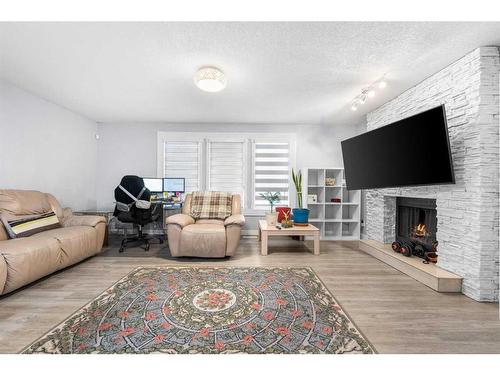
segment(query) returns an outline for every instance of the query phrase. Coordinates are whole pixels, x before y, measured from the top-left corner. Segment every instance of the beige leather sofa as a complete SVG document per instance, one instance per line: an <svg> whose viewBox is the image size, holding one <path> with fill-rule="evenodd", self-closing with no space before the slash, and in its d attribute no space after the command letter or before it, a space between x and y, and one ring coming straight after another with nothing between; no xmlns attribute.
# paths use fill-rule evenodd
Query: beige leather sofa
<svg viewBox="0 0 500 375"><path fill-rule="evenodd" d="M166 218L168 242L170 250L172 256L177 257L184 256L214 258L224 257L233 255L239 243L241 234L241 227L245 224L245 219L241 212L241 200L239 195L232 195L232 214L224 220L210 219L200 219L196 220L189 215L191 208L191 195L188 193L183 206L182 213L170 216Z"/></svg>
<svg viewBox="0 0 500 375"><path fill-rule="evenodd" d="M63 227L35 234L29 237L10 239L3 225L0 220L0 294L5 294L49 274L78 262L100 252L103 244L105 231L105 218L100 216L75 216L70 209L62 207L52 195L36 191L18 190L0 190L0 213L18 218L54 211Z"/></svg>

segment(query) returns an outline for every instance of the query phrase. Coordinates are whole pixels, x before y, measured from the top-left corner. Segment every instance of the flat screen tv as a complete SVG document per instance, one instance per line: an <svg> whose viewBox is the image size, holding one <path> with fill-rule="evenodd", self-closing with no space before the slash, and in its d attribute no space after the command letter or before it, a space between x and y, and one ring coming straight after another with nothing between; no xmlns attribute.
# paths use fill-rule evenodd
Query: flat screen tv
<svg viewBox="0 0 500 375"><path fill-rule="evenodd" d="M348 190L394 187L421 185L448 184L455 183L446 118L445 107L443 105L415 115L346 140L341 142L344 164L346 184Z"/></svg>

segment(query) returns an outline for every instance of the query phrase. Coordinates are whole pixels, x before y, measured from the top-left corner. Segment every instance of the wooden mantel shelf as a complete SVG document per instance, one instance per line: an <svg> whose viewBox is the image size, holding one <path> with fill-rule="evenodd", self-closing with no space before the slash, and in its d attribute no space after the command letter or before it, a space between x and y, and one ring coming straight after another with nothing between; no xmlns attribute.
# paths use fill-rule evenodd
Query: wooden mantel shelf
<svg viewBox="0 0 500 375"><path fill-rule="evenodd" d="M389 244L384 244L380 242L372 240L359 240L359 249L391 266L400 271L431 288L439 292L461 292L462 284L462 278L450 272L440 268L434 264L424 264L421 258L415 257L407 257L393 251Z"/></svg>

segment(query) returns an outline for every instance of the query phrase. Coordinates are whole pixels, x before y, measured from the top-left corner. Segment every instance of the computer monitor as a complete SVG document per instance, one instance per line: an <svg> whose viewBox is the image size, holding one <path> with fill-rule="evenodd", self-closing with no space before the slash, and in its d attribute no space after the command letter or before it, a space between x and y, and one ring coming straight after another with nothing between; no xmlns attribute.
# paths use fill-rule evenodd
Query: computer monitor
<svg viewBox="0 0 500 375"><path fill-rule="evenodd" d="M184 193L185 191L185 178L163 178L163 191L166 192L172 192L170 193L177 192Z"/></svg>
<svg viewBox="0 0 500 375"><path fill-rule="evenodd" d="M162 193L163 191L163 183L162 178L143 178L144 184L147 189L152 193Z"/></svg>

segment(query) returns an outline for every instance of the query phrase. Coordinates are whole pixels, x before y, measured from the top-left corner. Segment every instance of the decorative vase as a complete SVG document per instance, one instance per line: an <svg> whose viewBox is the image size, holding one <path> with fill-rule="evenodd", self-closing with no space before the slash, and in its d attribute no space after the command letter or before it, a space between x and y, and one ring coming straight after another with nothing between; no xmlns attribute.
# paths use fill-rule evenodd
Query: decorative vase
<svg viewBox="0 0 500 375"><path fill-rule="evenodd" d="M285 213L290 219L291 215L291 209L292 208L283 206L284 207L276 207L276 212L278 213L278 217L277 220L280 224L285 218Z"/></svg>
<svg viewBox="0 0 500 375"><path fill-rule="evenodd" d="M293 214L293 221L295 225L306 225L308 224L309 212L310 210L306 208L293 208L292 212Z"/></svg>
<svg viewBox="0 0 500 375"><path fill-rule="evenodd" d="M266 213L266 222L268 226L276 226L277 222L278 214L277 212L273 212L269 213Z"/></svg>

